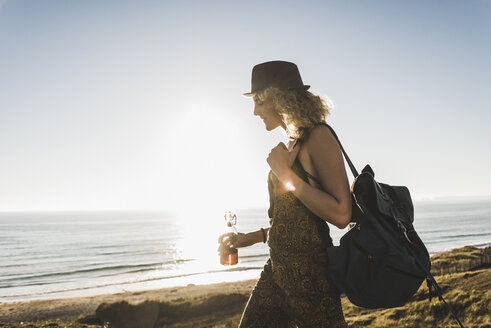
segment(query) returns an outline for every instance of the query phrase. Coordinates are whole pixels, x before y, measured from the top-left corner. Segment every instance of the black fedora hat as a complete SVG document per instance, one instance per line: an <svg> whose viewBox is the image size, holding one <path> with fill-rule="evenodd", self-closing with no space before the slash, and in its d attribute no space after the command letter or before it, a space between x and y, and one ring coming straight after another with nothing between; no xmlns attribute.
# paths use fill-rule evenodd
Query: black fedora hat
<svg viewBox="0 0 491 328"><path fill-rule="evenodd" d="M297 65L293 63L285 61L269 61L254 66L252 71L251 86L251 91L242 95L247 96L252 96L257 93L262 91L269 87L274 87L282 89L296 89L298 88L307 90L311 87L308 85L304 85L301 78Z"/></svg>

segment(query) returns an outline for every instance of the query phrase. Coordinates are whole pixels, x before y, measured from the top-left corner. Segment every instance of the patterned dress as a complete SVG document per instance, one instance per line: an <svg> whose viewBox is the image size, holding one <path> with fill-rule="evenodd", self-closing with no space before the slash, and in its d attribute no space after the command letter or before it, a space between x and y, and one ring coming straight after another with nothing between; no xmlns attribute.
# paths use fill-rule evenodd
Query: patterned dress
<svg viewBox="0 0 491 328"><path fill-rule="evenodd" d="M339 293L329 282L327 278L327 254L324 247L327 240L332 246L332 240L329 235L329 229L325 221L321 225L317 225L315 220L321 220L314 214L291 192L284 190L276 176L270 170L268 178L268 187L270 198L270 207L268 211L271 227L269 231L268 244L270 251L270 258L266 263L259 279L251 294L241 319L239 328L258 327L297 327L301 328L312 327L334 328L347 327L342 310ZM303 168L297 156L291 170L308 183L308 174ZM319 235L324 233L324 239ZM318 226L322 228L320 232Z"/></svg>

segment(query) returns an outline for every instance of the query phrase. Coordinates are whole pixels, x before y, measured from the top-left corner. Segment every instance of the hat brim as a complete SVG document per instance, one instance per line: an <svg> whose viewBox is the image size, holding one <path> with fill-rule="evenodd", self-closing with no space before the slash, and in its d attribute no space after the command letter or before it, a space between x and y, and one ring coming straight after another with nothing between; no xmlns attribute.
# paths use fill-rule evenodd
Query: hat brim
<svg viewBox="0 0 491 328"><path fill-rule="evenodd" d="M251 97L255 95L258 92L250 92L248 93L244 93L243 96L247 97ZM303 87L304 91L307 91L310 87L310 85L304 85Z"/></svg>

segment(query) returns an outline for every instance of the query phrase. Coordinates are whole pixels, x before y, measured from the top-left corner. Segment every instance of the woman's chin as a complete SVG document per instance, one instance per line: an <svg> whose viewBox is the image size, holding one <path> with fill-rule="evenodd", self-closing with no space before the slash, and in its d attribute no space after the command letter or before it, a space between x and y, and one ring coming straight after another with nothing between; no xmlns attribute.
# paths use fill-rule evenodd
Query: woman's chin
<svg viewBox="0 0 491 328"><path fill-rule="evenodd" d="M280 125L273 125L265 123L265 127L267 131L271 131L277 128Z"/></svg>
<svg viewBox="0 0 491 328"><path fill-rule="evenodd" d="M263 121L265 125L266 130L269 131L273 130L275 128L270 125L272 124L270 124L265 120L263 120Z"/></svg>

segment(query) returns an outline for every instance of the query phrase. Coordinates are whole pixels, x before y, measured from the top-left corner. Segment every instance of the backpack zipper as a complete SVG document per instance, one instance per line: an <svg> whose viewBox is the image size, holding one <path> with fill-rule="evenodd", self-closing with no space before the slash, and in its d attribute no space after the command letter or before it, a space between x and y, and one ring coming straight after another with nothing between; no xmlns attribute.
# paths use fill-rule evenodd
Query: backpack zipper
<svg viewBox="0 0 491 328"><path fill-rule="evenodd" d="M375 268L374 261L375 263L375 258L374 256L370 254L364 249L356 242L354 242L353 245L364 254L368 255L367 256L368 262L368 271L369 279L373 281L374 279L374 274Z"/></svg>

